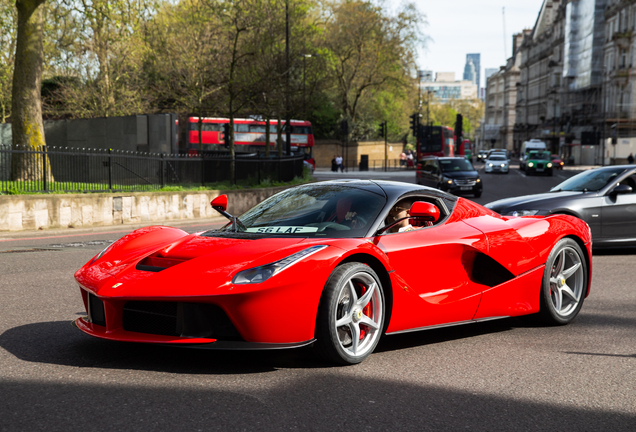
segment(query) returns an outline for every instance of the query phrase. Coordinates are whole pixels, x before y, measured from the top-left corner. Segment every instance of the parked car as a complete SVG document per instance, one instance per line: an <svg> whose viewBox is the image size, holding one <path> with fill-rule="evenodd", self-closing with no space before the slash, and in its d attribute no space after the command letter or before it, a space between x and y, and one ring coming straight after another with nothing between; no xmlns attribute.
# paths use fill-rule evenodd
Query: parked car
<svg viewBox="0 0 636 432"><path fill-rule="evenodd" d="M460 157L427 157L418 162L416 176L416 183L432 187L458 195L467 194L472 194L476 197L480 197L483 190L483 185L478 173L470 162L464 158Z"/></svg>
<svg viewBox="0 0 636 432"><path fill-rule="evenodd" d="M419 330L532 314L550 326L567 324L577 316L591 287L591 239L587 225L577 218L562 215L545 218L504 218L473 202L437 190L408 183L354 180L314 183L284 190L237 217L227 213L227 195L216 197L210 204L231 222L219 229L191 234L174 227L157 226L141 228L114 242L75 273L86 315L75 319L73 324L84 333L105 340L209 349L287 349L312 345L316 353L331 362L346 365L360 363L372 353L382 337Z"/></svg>
<svg viewBox="0 0 636 432"><path fill-rule="evenodd" d="M537 194L505 199L489 203L486 207L504 216L542 216L554 214L569 214L584 220L590 226L595 247L636 246L636 226L634 212L636 205L636 167L632 165L600 167L589 170L572 177L551 189L549 193Z"/></svg>
<svg viewBox="0 0 636 432"><path fill-rule="evenodd" d="M555 154L552 154L551 157L552 161L552 165L554 169L563 169L564 165L564 162L559 155Z"/></svg>
<svg viewBox="0 0 636 432"><path fill-rule="evenodd" d="M509 173L509 164L510 160L502 153L498 152L494 152L485 160L484 171L487 173L492 173L499 172L507 174Z"/></svg>
<svg viewBox="0 0 636 432"><path fill-rule="evenodd" d="M530 151L527 156L525 163L525 170L526 175L537 174L546 174L552 177L553 173L553 167L551 155L548 151Z"/></svg>

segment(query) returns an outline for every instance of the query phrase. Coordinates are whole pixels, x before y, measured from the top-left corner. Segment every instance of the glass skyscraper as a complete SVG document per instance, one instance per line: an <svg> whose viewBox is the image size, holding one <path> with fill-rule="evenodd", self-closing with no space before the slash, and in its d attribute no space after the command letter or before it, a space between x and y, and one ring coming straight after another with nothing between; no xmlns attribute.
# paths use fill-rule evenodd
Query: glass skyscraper
<svg viewBox="0 0 636 432"><path fill-rule="evenodd" d="M480 54L478 53L466 54L466 64L472 61L473 66L474 64L475 76L475 84L477 85L478 93L479 94L481 88L480 81L481 72L480 61ZM471 79L466 77L466 70L464 74L464 79Z"/></svg>

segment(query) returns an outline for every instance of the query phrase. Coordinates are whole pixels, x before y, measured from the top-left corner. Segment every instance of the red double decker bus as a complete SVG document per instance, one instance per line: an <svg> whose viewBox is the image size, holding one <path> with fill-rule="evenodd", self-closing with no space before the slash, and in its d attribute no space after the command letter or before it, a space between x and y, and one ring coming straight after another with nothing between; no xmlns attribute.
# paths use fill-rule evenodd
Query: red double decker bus
<svg viewBox="0 0 636 432"><path fill-rule="evenodd" d="M472 154L472 144L470 140L466 139L464 139L461 143L457 143L456 154L458 156L463 156L468 160L472 162L473 159Z"/></svg>
<svg viewBox="0 0 636 432"><path fill-rule="evenodd" d="M445 126L424 126L422 129L422 135L420 138L417 149L418 161L427 156L454 156L455 152L455 140L454 131L452 128Z"/></svg>
<svg viewBox="0 0 636 432"><path fill-rule="evenodd" d="M239 118L234 120L234 142L236 151L242 153L264 152L265 147L266 133L266 122L261 120ZM311 122L300 120L290 120L292 153L305 155L306 160L314 165L312 150L314 143L314 137ZM227 151L224 145L223 125L229 123L229 118L202 118L201 137L202 151ZM189 125L187 151L199 151L199 117L189 117ZM275 152L278 129L278 120L270 120L270 151ZM282 138L285 144L286 134L283 129ZM285 126L284 120L281 126Z"/></svg>

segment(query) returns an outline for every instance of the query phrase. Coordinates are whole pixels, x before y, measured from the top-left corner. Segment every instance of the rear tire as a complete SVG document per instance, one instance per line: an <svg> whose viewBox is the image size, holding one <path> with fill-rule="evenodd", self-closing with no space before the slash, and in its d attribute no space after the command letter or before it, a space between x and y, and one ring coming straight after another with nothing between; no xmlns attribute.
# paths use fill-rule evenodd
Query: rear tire
<svg viewBox="0 0 636 432"><path fill-rule="evenodd" d="M384 325L385 307L384 294L380 280L376 273L367 265L359 263L347 263L336 268L328 280L322 295L316 322L316 340L314 347L317 354L326 360L343 365L350 365L359 363L366 359L375 349L380 339Z"/></svg>
<svg viewBox="0 0 636 432"><path fill-rule="evenodd" d="M588 271L585 256L577 243L573 239L566 238L561 240L554 246L547 260L542 281L540 301L540 311L537 317L544 323L550 325L565 325L572 321L578 314L583 304L588 284Z"/></svg>

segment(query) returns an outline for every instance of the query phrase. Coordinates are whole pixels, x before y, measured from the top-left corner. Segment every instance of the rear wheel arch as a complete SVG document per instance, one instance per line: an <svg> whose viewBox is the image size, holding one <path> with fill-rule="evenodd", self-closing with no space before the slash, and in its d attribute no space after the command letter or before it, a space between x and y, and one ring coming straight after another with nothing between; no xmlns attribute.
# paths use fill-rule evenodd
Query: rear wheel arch
<svg viewBox="0 0 636 432"><path fill-rule="evenodd" d="M564 325L572 321L578 314L584 302L589 284L589 270L585 250L573 236L565 236L555 244L548 257L544 271L540 293L540 309L536 316L539 321L549 325Z"/></svg>

